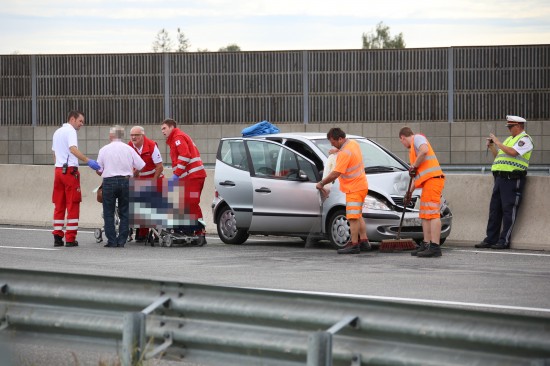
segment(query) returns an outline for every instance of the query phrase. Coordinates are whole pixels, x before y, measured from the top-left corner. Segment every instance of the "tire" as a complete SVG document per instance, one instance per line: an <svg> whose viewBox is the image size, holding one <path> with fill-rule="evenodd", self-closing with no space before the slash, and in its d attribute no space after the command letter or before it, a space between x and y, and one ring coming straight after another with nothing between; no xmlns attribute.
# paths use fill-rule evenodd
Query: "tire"
<svg viewBox="0 0 550 366"><path fill-rule="evenodd" d="M218 235L222 241L226 244L240 245L244 243L248 239L249 235L247 230L237 228L237 223L233 211L228 206L224 206L226 207L221 208L218 214L216 227Z"/></svg>
<svg viewBox="0 0 550 366"><path fill-rule="evenodd" d="M328 229L327 231L330 242L331 248L338 249L343 247L350 241L351 237L349 222L346 218L345 211L344 209L339 209L331 215L328 225Z"/></svg>

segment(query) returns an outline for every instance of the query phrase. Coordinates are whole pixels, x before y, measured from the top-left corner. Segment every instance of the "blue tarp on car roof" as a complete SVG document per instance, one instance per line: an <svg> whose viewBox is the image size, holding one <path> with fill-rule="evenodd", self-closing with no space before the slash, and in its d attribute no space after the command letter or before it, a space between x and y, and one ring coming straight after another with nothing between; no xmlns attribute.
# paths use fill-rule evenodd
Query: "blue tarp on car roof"
<svg viewBox="0 0 550 366"><path fill-rule="evenodd" d="M267 134L278 133L281 131L277 127L266 120L258 123L254 125L244 128L241 132L243 137L248 137L262 135Z"/></svg>

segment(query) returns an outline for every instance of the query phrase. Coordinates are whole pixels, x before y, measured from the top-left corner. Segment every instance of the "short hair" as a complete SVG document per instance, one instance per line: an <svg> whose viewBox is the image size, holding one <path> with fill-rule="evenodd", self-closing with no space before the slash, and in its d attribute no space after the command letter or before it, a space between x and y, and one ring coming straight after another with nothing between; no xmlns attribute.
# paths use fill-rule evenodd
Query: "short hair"
<svg viewBox="0 0 550 366"><path fill-rule="evenodd" d="M331 139L337 140L340 138L346 138L346 133L341 129L337 127L333 128L331 128L327 133L327 139Z"/></svg>
<svg viewBox="0 0 550 366"><path fill-rule="evenodd" d="M85 116L84 113L78 110L73 110L68 113L67 120L68 122L71 118L75 118L76 120L81 114L83 117Z"/></svg>
<svg viewBox="0 0 550 366"><path fill-rule="evenodd" d="M145 131L143 127L141 126L135 126L130 130L137 129L139 130L141 134L145 135Z"/></svg>
<svg viewBox="0 0 550 366"><path fill-rule="evenodd" d="M403 136L405 137L409 137L413 135L415 135L414 134L411 128L406 126L406 127L401 128L399 132L399 137Z"/></svg>
<svg viewBox="0 0 550 366"><path fill-rule="evenodd" d="M110 128L110 133L112 136L113 134L115 138L119 139L123 139L125 134L125 131L123 127L119 125L115 125Z"/></svg>
<svg viewBox="0 0 550 366"><path fill-rule="evenodd" d="M165 119L162 123L161 125L164 124L168 125L170 127L174 127L174 129L177 125L177 122L173 119Z"/></svg>

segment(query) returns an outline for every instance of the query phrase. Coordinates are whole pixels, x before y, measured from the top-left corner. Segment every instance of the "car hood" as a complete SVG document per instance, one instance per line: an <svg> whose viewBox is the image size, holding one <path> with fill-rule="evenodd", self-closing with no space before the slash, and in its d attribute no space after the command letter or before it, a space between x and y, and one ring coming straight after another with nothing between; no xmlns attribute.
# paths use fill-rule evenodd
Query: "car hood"
<svg viewBox="0 0 550 366"><path fill-rule="evenodd" d="M383 196L389 199L390 197L395 195L400 196L404 196L408 187L410 178L407 171L400 172L379 173L373 174L367 174L367 176L369 191L374 191Z"/></svg>

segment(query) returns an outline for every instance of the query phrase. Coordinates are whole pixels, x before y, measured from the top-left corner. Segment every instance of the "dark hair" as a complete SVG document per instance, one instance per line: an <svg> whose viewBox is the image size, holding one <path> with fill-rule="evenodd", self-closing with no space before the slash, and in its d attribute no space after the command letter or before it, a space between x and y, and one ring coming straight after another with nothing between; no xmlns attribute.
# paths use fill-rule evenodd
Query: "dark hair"
<svg viewBox="0 0 550 366"><path fill-rule="evenodd" d="M408 137L413 136L411 135L415 135L410 127L404 127L400 129L399 133L399 137L403 136Z"/></svg>
<svg viewBox="0 0 550 366"><path fill-rule="evenodd" d="M177 125L177 122L173 119L165 119L162 123L161 125L165 124L170 127L174 127L174 129Z"/></svg>
<svg viewBox="0 0 550 366"><path fill-rule="evenodd" d="M327 133L327 139L331 139L337 140L340 138L346 138L346 134L342 129L335 127L336 128L331 128Z"/></svg>
<svg viewBox="0 0 550 366"><path fill-rule="evenodd" d="M73 110L68 113L67 121L68 121L72 118L73 118L77 119L81 114L83 117L85 116L83 112L77 110Z"/></svg>

